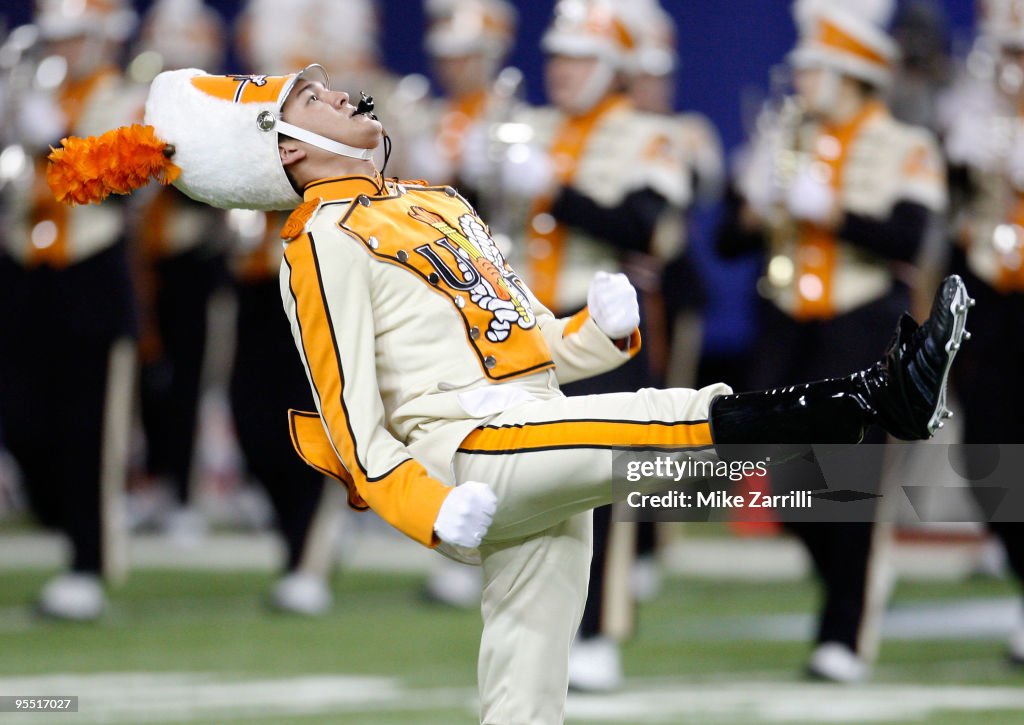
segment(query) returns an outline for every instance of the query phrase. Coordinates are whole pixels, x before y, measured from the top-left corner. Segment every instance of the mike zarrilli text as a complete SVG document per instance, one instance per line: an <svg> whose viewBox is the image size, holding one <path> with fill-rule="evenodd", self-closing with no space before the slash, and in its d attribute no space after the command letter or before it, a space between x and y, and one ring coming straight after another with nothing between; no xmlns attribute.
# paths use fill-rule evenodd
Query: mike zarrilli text
<svg viewBox="0 0 1024 725"><path fill-rule="evenodd" d="M809 491L798 491L785 494L771 495L756 491L749 491L745 494L732 494L722 491L692 492L671 491L658 494L644 494L638 491L632 491L626 498L626 503L633 508L776 508L781 509L812 508L813 500Z"/></svg>

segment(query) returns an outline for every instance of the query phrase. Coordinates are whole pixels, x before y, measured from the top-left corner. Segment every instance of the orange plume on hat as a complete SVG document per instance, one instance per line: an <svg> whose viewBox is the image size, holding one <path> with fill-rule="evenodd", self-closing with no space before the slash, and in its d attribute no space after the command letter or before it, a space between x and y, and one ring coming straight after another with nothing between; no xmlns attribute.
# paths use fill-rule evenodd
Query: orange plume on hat
<svg viewBox="0 0 1024 725"><path fill-rule="evenodd" d="M126 194L149 183L151 179L157 179L162 184L170 184L180 175L181 169L170 160L175 149L157 137L152 126L134 124L109 131L97 137L80 138L70 137L61 140L62 148L51 149L47 174L47 181L57 200L71 205L101 202L111 194Z"/></svg>

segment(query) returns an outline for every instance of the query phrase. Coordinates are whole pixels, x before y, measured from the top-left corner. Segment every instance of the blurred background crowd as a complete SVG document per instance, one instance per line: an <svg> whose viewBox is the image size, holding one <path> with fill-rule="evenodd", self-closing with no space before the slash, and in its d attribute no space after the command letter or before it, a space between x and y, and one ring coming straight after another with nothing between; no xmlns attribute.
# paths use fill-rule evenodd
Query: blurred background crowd
<svg viewBox="0 0 1024 725"><path fill-rule="evenodd" d="M876 360L905 308L920 319L942 274L963 274L979 303L969 322L973 337L955 370L956 417L941 436L946 443L1020 443L1024 434L1024 301L1024 3L1014 0L765 0L731 4L667 0L434 0L374 3L370 0L154 0L14 0L0 14L0 523L54 528L69 541L67 569L46 583L35 602L40 613L87 621L103 615L110 583L123 582L132 533L156 531L200 558L212 528L276 529L284 542L280 575L268 597L273 607L312 616L330 611L342 495L293 453L284 412L312 404L280 305L277 277L284 215L207 209L168 187L82 209L57 205L45 185L45 154L66 134L87 135L141 120L147 85L160 70L195 66L211 72L281 74L321 62L336 88L371 94L394 148L384 174L452 185L473 202L539 299L561 315L579 310L594 270L625 271L642 296L644 353L621 370L566 389L567 395L726 381L739 391L841 374ZM822 587L822 604L808 669L822 679L848 682L866 678L877 651L877 620L892 584L883 563L899 531L866 522L786 526L806 549ZM678 530L620 523L607 510L598 512L590 599L573 655L573 686L599 691L617 688L623 678L619 647L632 633L632 602L658 592L658 547ZM476 606L480 580L473 569L439 560L426 586L429 596L459 607ZM991 527L993 550L1019 575L1024 565L1018 523ZM815 487L784 470L748 486ZM731 533L775 536L776 524L739 521ZM1010 640L1011 657L1024 663L1024 633ZM978 525L968 532L981 542L989 535Z"/></svg>

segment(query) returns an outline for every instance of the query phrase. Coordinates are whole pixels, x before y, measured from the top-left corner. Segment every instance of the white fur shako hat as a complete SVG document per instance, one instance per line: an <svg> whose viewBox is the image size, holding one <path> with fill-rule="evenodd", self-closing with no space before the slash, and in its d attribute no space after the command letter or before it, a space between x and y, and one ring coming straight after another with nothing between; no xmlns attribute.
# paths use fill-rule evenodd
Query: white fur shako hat
<svg viewBox="0 0 1024 725"><path fill-rule="evenodd" d="M320 65L311 65L299 73L282 76L246 75L211 75L195 68L160 73L152 83L145 109L145 123L153 127L156 135L174 147L172 160L182 170L174 185L190 197L216 207L269 210L294 208L302 201L289 181L281 164L278 149L278 135L281 106L299 78L311 77L329 87L328 75Z"/></svg>
<svg viewBox="0 0 1024 725"><path fill-rule="evenodd" d="M613 3L608 0L559 0L555 6L553 20L542 37L541 46L544 53L577 57L597 57L603 59L616 69L625 69L635 48L636 40Z"/></svg>
<svg viewBox="0 0 1024 725"><path fill-rule="evenodd" d="M618 10L623 20L637 41L629 63L629 70L632 74L663 76L673 72L678 66L676 31L674 18L661 6L659 0L630 0L619 5Z"/></svg>
<svg viewBox="0 0 1024 725"><path fill-rule="evenodd" d="M867 20L852 13L836 8L822 8L801 24L801 37L796 49L789 55L789 60L795 68L825 67L834 69L845 75L860 79L878 87L886 87L890 82L898 52L896 44L883 30Z"/></svg>
<svg viewBox="0 0 1024 725"><path fill-rule="evenodd" d="M515 7L505 0L427 0L425 7L429 22L424 44L427 52L436 57L456 57L481 53L496 58L504 58L514 41L517 13Z"/></svg>
<svg viewBox="0 0 1024 725"><path fill-rule="evenodd" d="M374 149L354 148L286 122L280 113L285 100L300 79L309 79L330 87L325 68L315 63L294 74L279 76L251 75L212 75L195 68L163 72L153 80L147 100L144 125L123 126L96 137L62 139L62 146L50 153L47 180L57 200L71 204L98 203L113 194L126 194L149 183L152 177L173 185L192 198L215 207L266 210L292 209L301 203L280 162L277 134L281 133L340 155L366 160L372 156Z"/></svg>

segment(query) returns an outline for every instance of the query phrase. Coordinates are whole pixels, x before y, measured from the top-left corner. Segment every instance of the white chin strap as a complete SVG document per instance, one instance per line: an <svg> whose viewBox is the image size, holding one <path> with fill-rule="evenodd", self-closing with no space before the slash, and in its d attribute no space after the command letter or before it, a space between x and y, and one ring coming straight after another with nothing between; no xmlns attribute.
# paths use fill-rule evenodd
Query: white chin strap
<svg viewBox="0 0 1024 725"><path fill-rule="evenodd" d="M362 160L369 160L376 149L365 149L353 147L333 140L278 119L274 127L279 133L299 140L334 154Z"/></svg>

